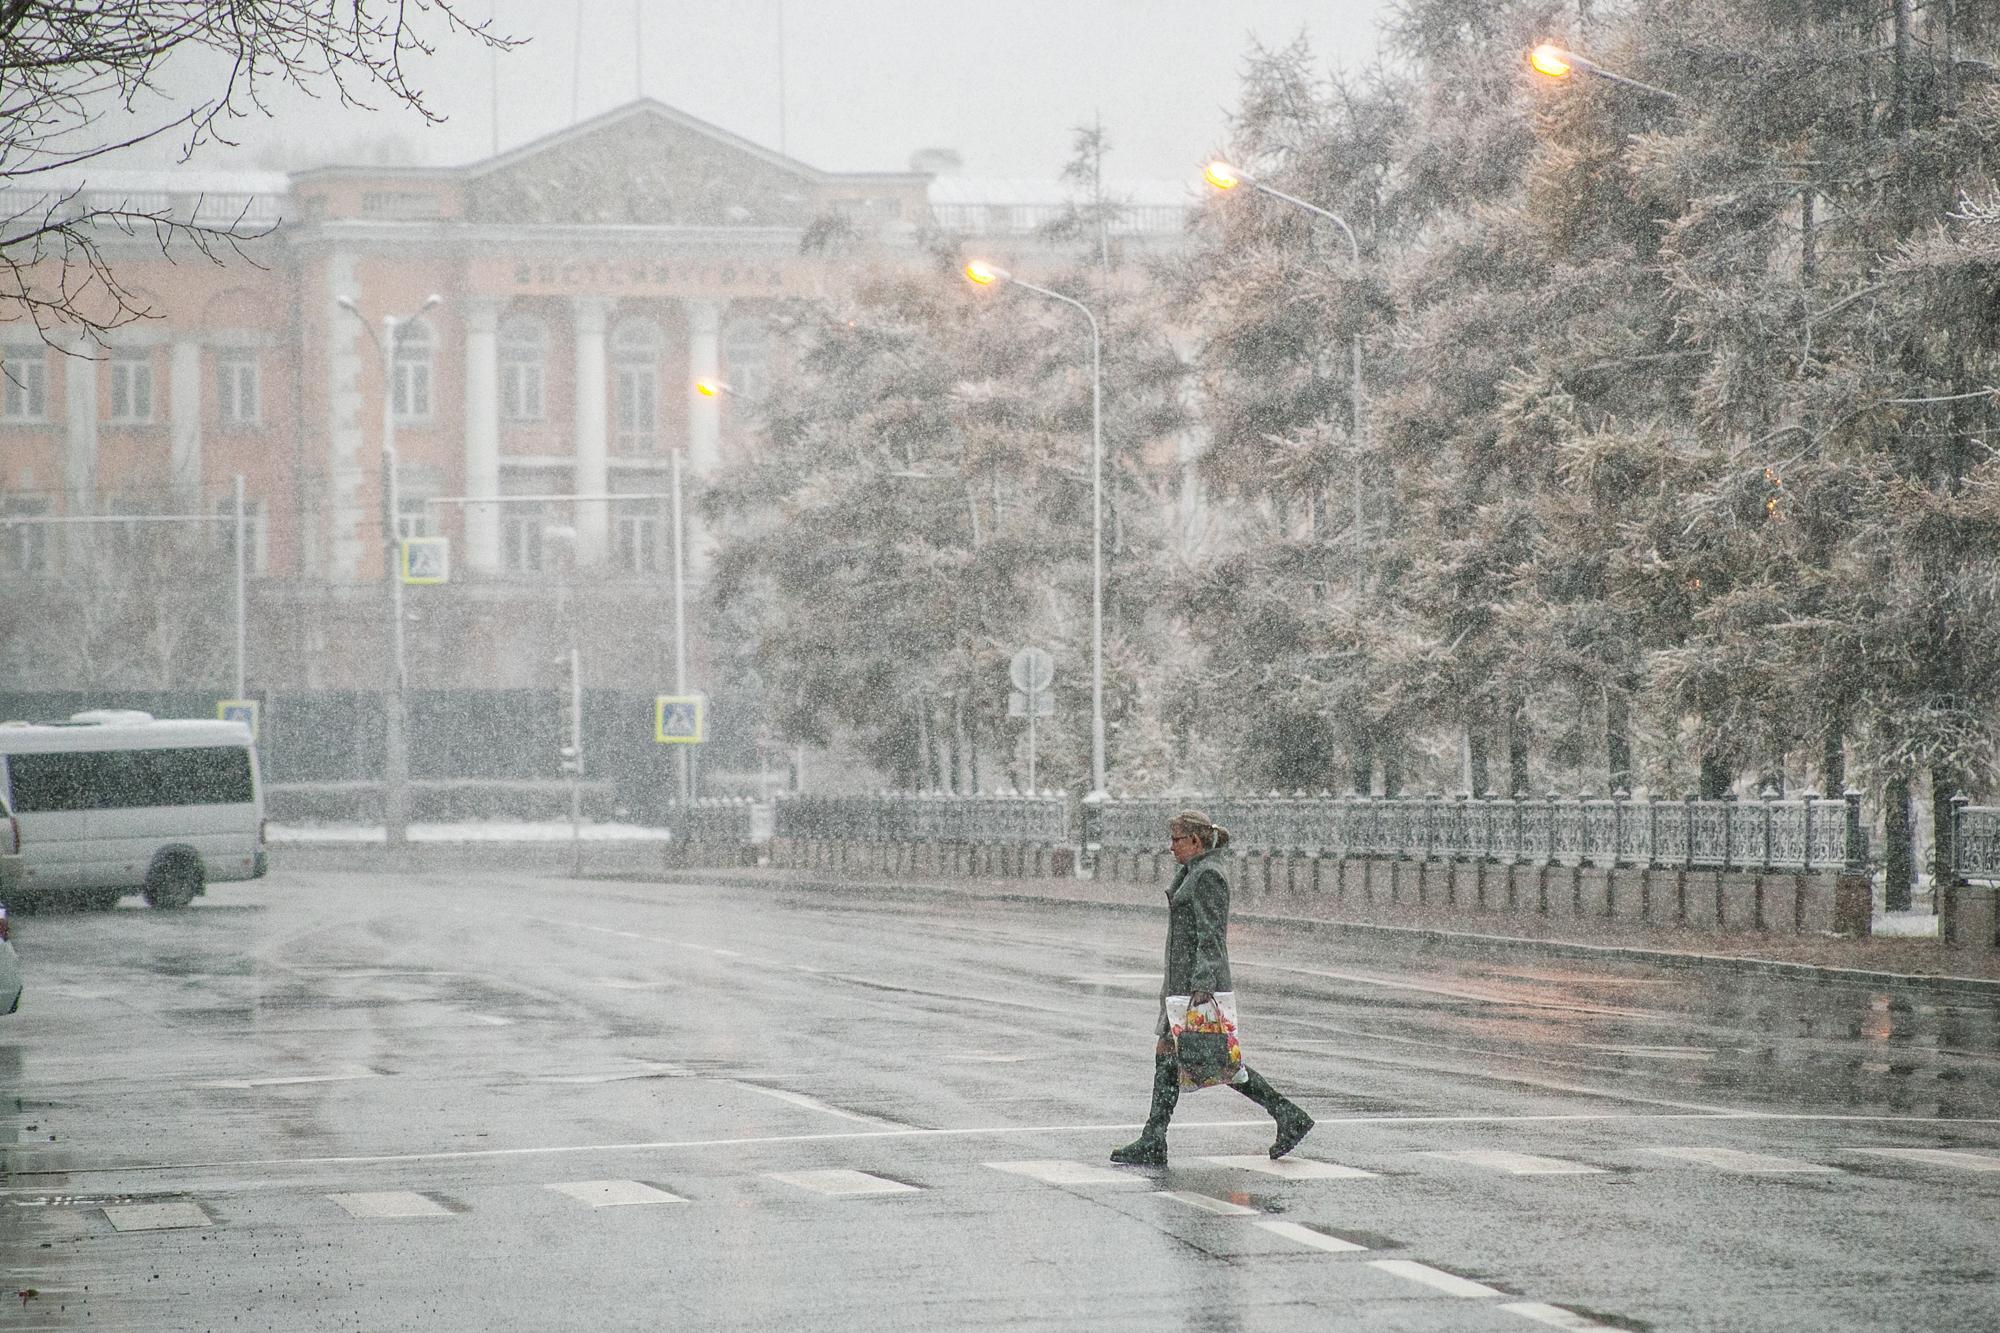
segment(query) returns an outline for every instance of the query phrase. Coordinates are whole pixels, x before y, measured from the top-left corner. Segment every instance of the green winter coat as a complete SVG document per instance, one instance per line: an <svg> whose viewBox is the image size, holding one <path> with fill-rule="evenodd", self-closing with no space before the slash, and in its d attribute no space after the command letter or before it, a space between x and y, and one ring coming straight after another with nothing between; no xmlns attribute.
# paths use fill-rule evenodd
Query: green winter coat
<svg viewBox="0 0 2000 1333"><path fill-rule="evenodd" d="M1219 992L1232 990L1227 950L1227 936L1230 892L1218 851L1210 850L1182 865L1167 891L1169 911L1161 1005L1156 1035L1166 1035L1165 997L1202 991Z"/></svg>

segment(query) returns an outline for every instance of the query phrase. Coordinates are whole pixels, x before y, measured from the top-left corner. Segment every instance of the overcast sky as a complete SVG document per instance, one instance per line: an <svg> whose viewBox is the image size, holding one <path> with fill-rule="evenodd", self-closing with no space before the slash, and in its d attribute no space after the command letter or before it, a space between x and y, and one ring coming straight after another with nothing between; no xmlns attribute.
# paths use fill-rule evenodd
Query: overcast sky
<svg viewBox="0 0 2000 1333"><path fill-rule="evenodd" d="M1126 179L1187 177L1222 139L1226 111L1236 103L1244 57L1254 41L1278 47L1305 33L1324 69L1366 70L1376 59L1378 25L1393 0L937 0L752 0L700 5L651 0L488 0L506 28L531 42L494 60L461 40L418 67L418 81L449 123L430 129L408 116L332 117L319 105L304 136L289 114L282 128L244 125L245 151L206 158L211 165L305 165L372 156L393 135L417 162L449 166L485 157L496 139L503 150L631 100L639 89L641 51L646 94L757 142L830 170L904 170L915 149L946 146L962 154L967 175L1051 178L1067 158L1071 128L1101 115L1113 153L1107 174ZM782 11L784 110L781 134L779 56Z"/></svg>

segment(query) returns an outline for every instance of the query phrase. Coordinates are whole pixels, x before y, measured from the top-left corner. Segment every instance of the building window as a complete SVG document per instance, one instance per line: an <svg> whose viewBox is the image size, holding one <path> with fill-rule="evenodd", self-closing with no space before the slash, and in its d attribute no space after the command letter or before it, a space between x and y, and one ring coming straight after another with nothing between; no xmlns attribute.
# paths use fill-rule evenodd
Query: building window
<svg viewBox="0 0 2000 1333"><path fill-rule="evenodd" d="M653 454L659 447L658 387L661 340L657 326L648 321L628 320L615 329L610 343L614 367L616 402L615 434L617 451L624 454Z"/></svg>
<svg viewBox="0 0 2000 1333"><path fill-rule="evenodd" d="M153 369L150 357L120 356L112 359L110 365L110 421L119 424L144 424L153 421Z"/></svg>
<svg viewBox="0 0 2000 1333"><path fill-rule="evenodd" d="M426 422L432 414L431 396L433 355L435 346L435 336L426 320L414 319L397 330L394 358L394 411L399 422Z"/></svg>
<svg viewBox="0 0 2000 1333"><path fill-rule="evenodd" d="M543 534L546 517L536 505L516 505L504 507L501 522L501 556L503 568L513 573L531 573L543 568Z"/></svg>
<svg viewBox="0 0 2000 1333"><path fill-rule="evenodd" d="M245 568L249 574L260 575L265 571L266 551L266 529L264 500L245 498L243 506L243 529L245 537ZM214 525L219 535L217 545L224 559L233 561L235 556L236 527L235 522L235 501L233 494L218 501L215 512L219 521Z"/></svg>
<svg viewBox="0 0 2000 1333"><path fill-rule="evenodd" d="M615 523L616 558L620 568L629 573L645 575L658 572L661 566L660 522L656 516L626 514L617 516Z"/></svg>
<svg viewBox="0 0 2000 1333"><path fill-rule="evenodd" d="M4 535L4 557L8 571L20 575L46 574L50 571L48 525L0 523L0 535ZM0 519L40 517L47 515L48 501L36 499L8 498L0 507Z"/></svg>
<svg viewBox="0 0 2000 1333"><path fill-rule="evenodd" d="M548 338L541 321L524 317L507 320L499 329L498 344L500 413L503 420L519 422L541 421L544 416L544 371Z"/></svg>
<svg viewBox="0 0 2000 1333"><path fill-rule="evenodd" d="M722 355L725 376L733 392L741 399L754 401L765 396L768 367L768 339L762 323L738 323L730 326L723 340Z"/></svg>
<svg viewBox="0 0 2000 1333"><path fill-rule="evenodd" d="M216 364L216 377L219 420L224 426L235 427L256 426L260 420L260 392L259 367L253 351L227 351L219 355Z"/></svg>
<svg viewBox="0 0 2000 1333"><path fill-rule="evenodd" d="M398 540L433 537L440 535L434 509L423 497L399 494L396 526Z"/></svg>
<svg viewBox="0 0 2000 1333"><path fill-rule="evenodd" d="M4 376L4 406L0 408L0 418L17 422L40 422L46 420L46 367L44 350L41 346L9 348L0 353L0 376Z"/></svg>

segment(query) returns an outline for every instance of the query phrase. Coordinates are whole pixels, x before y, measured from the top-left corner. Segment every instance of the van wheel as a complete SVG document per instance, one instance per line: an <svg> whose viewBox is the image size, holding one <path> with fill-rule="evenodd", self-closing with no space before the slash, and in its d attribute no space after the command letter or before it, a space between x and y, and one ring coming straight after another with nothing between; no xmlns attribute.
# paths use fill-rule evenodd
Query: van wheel
<svg viewBox="0 0 2000 1333"><path fill-rule="evenodd" d="M196 858L182 856L163 860L150 870L142 892L145 901L150 907L166 909L185 908L203 888L204 878L202 866Z"/></svg>

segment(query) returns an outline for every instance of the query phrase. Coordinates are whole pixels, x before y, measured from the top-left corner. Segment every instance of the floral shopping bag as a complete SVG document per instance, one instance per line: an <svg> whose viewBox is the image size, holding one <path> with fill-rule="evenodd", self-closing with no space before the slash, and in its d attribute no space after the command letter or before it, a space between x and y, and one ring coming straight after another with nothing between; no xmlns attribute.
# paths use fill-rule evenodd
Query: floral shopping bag
<svg viewBox="0 0 2000 1333"><path fill-rule="evenodd" d="M1212 1000L1192 1006L1188 996L1168 996L1166 1004L1182 1089L1195 1089L1239 1081L1244 1073L1233 992L1217 992Z"/></svg>

